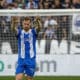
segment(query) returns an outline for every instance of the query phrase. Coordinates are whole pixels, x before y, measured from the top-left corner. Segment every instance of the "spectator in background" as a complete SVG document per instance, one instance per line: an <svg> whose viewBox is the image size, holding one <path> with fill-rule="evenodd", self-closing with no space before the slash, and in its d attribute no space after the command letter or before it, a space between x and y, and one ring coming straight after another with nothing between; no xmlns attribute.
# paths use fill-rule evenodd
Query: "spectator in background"
<svg viewBox="0 0 80 80"><path fill-rule="evenodd" d="M51 17L50 15L49 17L47 17L46 25L47 23L46 28L44 34L44 39L46 39L45 52L47 54L51 53L50 52L50 48L52 39L55 39L56 37L55 32L55 28L57 25L57 21L52 18Z"/></svg>
<svg viewBox="0 0 80 80"><path fill-rule="evenodd" d="M26 9L38 9L38 4L33 0L29 0L27 4L26 5Z"/></svg>
<svg viewBox="0 0 80 80"><path fill-rule="evenodd" d="M49 1L47 0L45 0L43 4L43 8L45 9L49 9Z"/></svg>
<svg viewBox="0 0 80 80"><path fill-rule="evenodd" d="M45 53L47 54L51 53L50 52L51 41L53 37L53 32L55 31L52 30L52 26L50 25L49 24L44 34L44 39L46 40L45 49Z"/></svg>
<svg viewBox="0 0 80 80"><path fill-rule="evenodd" d="M38 4L38 9L43 9L43 0L40 0Z"/></svg>
<svg viewBox="0 0 80 80"><path fill-rule="evenodd" d="M4 9L3 4L3 0L0 0L0 9Z"/></svg>
<svg viewBox="0 0 80 80"><path fill-rule="evenodd" d="M20 8L25 9L69 9L73 8L80 9L80 0L0 0L0 9L8 9L6 8L10 9L6 6L8 5L8 7L11 3L11 5L14 4L14 9L22 9Z"/></svg>
<svg viewBox="0 0 80 80"><path fill-rule="evenodd" d="M19 7L17 2L14 2L13 4L13 8L16 9L23 9Z"/></svg>
<svg viewBox="0 0 80 80"><path fill-rule="evenodd" d="M40 3L43 3L43 0L39 0Z"/></svg>
<svg viewBox="0 0 80 80"><path fill-rule="evenodd" d="M13 0L6 0L4 1L8 3L8 4L13 3Z"/></svg>
<svg viewBox="0 0 80 80"><path fill-rule="evenodd" d="M53 9L64 9L64 8L60 2L60 0L54 0L54 4L52 6Z"/></svg>
<svg viewBox="0 0 80 80"><path fill-rule="evenodd" d="M64 16L63 15L62 20L60 24L60 25L63 29L63 38L65 41L68 37L69 31L69 21L68 23L69 19L68 21L68 16Z"/></svg>
<svg viewBox="0 0 80 80"><path fill-rule="evenodd" d="M2 20L2 25L1 26L3 30L3 33L7 33L9 29L7 25L6 26L6 21L4 20Z"/></svg>
<svg viewBox="0 0 80 80"><path fill-rule="evenodd" d="M47 25L52 25L53 26L57 25L56 19L55 21L51 16L49 16L45 18L44 23L44 29L47 30L45 29L49 26Z"/></svg>
<svg viewBox="0 0 80 80"><path fill-rule="evenodd" d="M36 4L39 4L40 0L34 0Z"/></svg>
<svg viewBox="0 0 80 80"><path fill-rule="evenodd" d="M1 26L0 30L1 28L1 41L4 42L8 41L9 36L8 38L9 27L6 25L6 21L2 19L1 24L0 28Z"/></svg>
<svg viewBox="0 0 80 80"><path fill-rule="evenodd" d="M8 3L6 1L3 3L4 9L7 9Z"/></svg>
<svg viewBox="0 0 80 80"><path fill-rule="evenodd" d="M43 9L43 5L40 3L39 2L38 9Z"/></svg>
<svg viewBox="0 0 80 80"><path fill-rule="evenodd" d="M17 0L16 3L18 4L18 8L25 8L25 6L23 0Z"/></svg>
<svg viewBox="0 0 80 80"><path fill-rule="evenodd" d="M68 36L69 25L68 18L67 16L61 16L57 18L59 19L58 23L58 26L56 28L55 33L57 37L58 45L59 48L62 40L66 40Z"/></svg>
<svg viewBox="0 0 80 80"><path fill-rule="evenodd" d="M13 3L9 3L7 6L7 9L23 9L18 6L18 3L14 2Z"/></svg>
<svg viewBox="0 0 80 80"><path fill-rule="evenodd" d="M49 2L47 1L46 0L43 4L43 9L49 9Z"/></svg>
<svg viewBox="0 0 80 80"><path fill-rule="evenodd" d="M52 25L48 25L48 26L45 32L44 33L44 39L53 39L54 30L52 29Z"/></svg>
<svg viewBox="0 0 80 80"><path fill-rule="evenodd" d="M50 9L54 8L54 0L50 0L49 3L49 7Z"/></svg>
<svg viewBox="0 0 80 80"><path fill-rule="evenodd" d="M71 7L71 0L65 0L63 4L62 2L63 7L66 9L72 8Z"/></svg>
<svg viewBox="0 0 80 80"><path fill-rule="evenodd" d="M14 9L14 4L10 3L7 5L7 9Z"/></svg>
<svg viewBox="0 0 80 80"><path fill-rule="evenodd" d="M80 0L72 0L72 8L76 9L74 8L79 9L80 9Z"/></svg>

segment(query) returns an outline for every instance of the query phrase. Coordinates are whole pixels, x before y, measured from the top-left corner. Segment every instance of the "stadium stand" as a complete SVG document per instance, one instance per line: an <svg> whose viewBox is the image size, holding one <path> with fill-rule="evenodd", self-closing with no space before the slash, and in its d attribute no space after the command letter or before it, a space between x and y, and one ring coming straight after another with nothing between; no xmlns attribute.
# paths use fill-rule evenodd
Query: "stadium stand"
<svg viewBox="0 0 80 80"><path fill-rule="evenodd" d="M73 9L74 8L79 9L80 7L80 0L0 0L0 9Z"/></svg>
<svg viewBox="0 0 80 80"><path fill-rule="evenodd" d="M68 42L69 27L69 23L68 16L54 16L56 17L52 16L47 16L49 17L45 16L47 17L39 17L40 21L42 25L42 28L38 35L38 39L37 37L38 40L36 46L37 44L37 50L39 54L39 50L42 54L43 53L49 54L51 52L50 49L51 51L51 47L52 45L50 44L54 44L54 45L59 47L61 43L62 40L67 40ZM21 23L23 19L23 17L19 17L20 21L19 19L19 23L17 20L13 19L13 17L4 16L0 16L0 20L1 18L0 23L0 49L1 49L0 51L2 51L4 50L4 53L4 54L9 53L10 55L10 52L15 54L16 52L17 54L17 39L15 34L11 29L12 23L11 25L12 20L14 22L17 22L19 26L20 24L21 26ZM32 25L33 25L35 20L37 17L31 17L32 21L33 21ZM5 46L9 46L10 49L6 49L8 48ZM6 50L10 50L8 52L6 52ZM55 45L53 42L54 39ZM4 49L3 46L5 47L5 51ZM11 48L13 50L11 51L10 51ZM64 20L64 24L62 23ZM41 49L41 50L38 49L42 48ZM68 23L67 21L68 19ZM13 23L15 24L17 23ZM56 40L58 41L55 41ZM56 43L57 42L59 43Z"/></svg>
<svg viewBox="0 0 80 80"><path fill-rule="evenodd" d="M40 19L42 26L42 30L39 32L38 37L38 44L40 44L41 40L46 40L45 45L45 53L49 53L51 52L50 49L48 49L51 45L52 44L51 41L54 42L51 40L57 40L58 44L57 44L59 48L62 41L63 40L67 40L67 44L69 42L70 26L71 28L70 23L71 25L70 20L68 16L46 16L48 17L43 16L45 17L40 17ZM17 9L15 10L20 9L18 10L23 9L27 9L25 10L32 9L79 9L80 7L80 0L0 0L0 9ZM15 33L11 31L11 24L12 26L11 22L15 20L12 20L12 17L6 16L0 16L0 52L2 49L2 44L3 42L7 42L7 41L9 42L13 53L17 53L17 40L15 36ZM77 36L73 35L72 38L73 41L80 41L80 37L78 34ZM35 20L35 18L37 17L31 17L34 22ZM21 16L20 22L21 22L23 18Z"/></svg>

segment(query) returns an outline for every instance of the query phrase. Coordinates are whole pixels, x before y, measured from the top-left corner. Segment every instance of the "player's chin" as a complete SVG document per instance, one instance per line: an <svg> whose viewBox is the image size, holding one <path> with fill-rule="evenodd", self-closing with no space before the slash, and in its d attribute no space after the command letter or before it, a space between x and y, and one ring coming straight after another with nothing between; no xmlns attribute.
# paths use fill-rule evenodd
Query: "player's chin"
<svg viewBox="0 0 80 80"><path fill-rule="evenodd" d="M31 28L25 27L27 28L24 28L25 31L27 31Z"/></svg>

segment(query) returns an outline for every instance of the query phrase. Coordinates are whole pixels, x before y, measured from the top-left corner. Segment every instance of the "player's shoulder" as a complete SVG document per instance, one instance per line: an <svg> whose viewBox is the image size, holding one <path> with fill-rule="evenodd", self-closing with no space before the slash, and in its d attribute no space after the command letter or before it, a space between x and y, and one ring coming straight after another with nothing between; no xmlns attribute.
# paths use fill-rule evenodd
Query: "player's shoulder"
<svg viewBox="0 0 80 80"><path fill-rule="evenodd" d="M31 30L33 34L37 34L36 30L33 26L31 29Z"/></svg>
<svg viewBox="0 0 80 80"><path fill-rule="evenodd" d="M36 31L36 30L33 26L31 29L32 32Z"/></svg>

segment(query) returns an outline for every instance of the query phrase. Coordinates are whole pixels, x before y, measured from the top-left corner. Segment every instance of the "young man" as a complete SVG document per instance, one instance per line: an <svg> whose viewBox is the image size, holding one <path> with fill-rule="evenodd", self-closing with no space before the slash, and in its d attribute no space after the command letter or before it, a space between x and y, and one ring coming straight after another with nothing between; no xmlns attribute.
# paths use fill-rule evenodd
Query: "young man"
<svg viewBox="0 0 80 80"><path fill-rule="evenodd" d="M28 17L24 18L24 20L22 22L22 28L24 29L19 28L21 27L12 26L12 29L16 31L17 32L18 42L18 61L16 71L16 80L22 80L24 72L26 74L27 76L26 80L33 80L34 72L35 72L36 62L36 36L38 32L39 32L41 27L40 23L38 19L36 20L38 24L39 25L35 27L31 27L31 19ZM14 25L16 24L14 23L13 23Z"/></svg>

